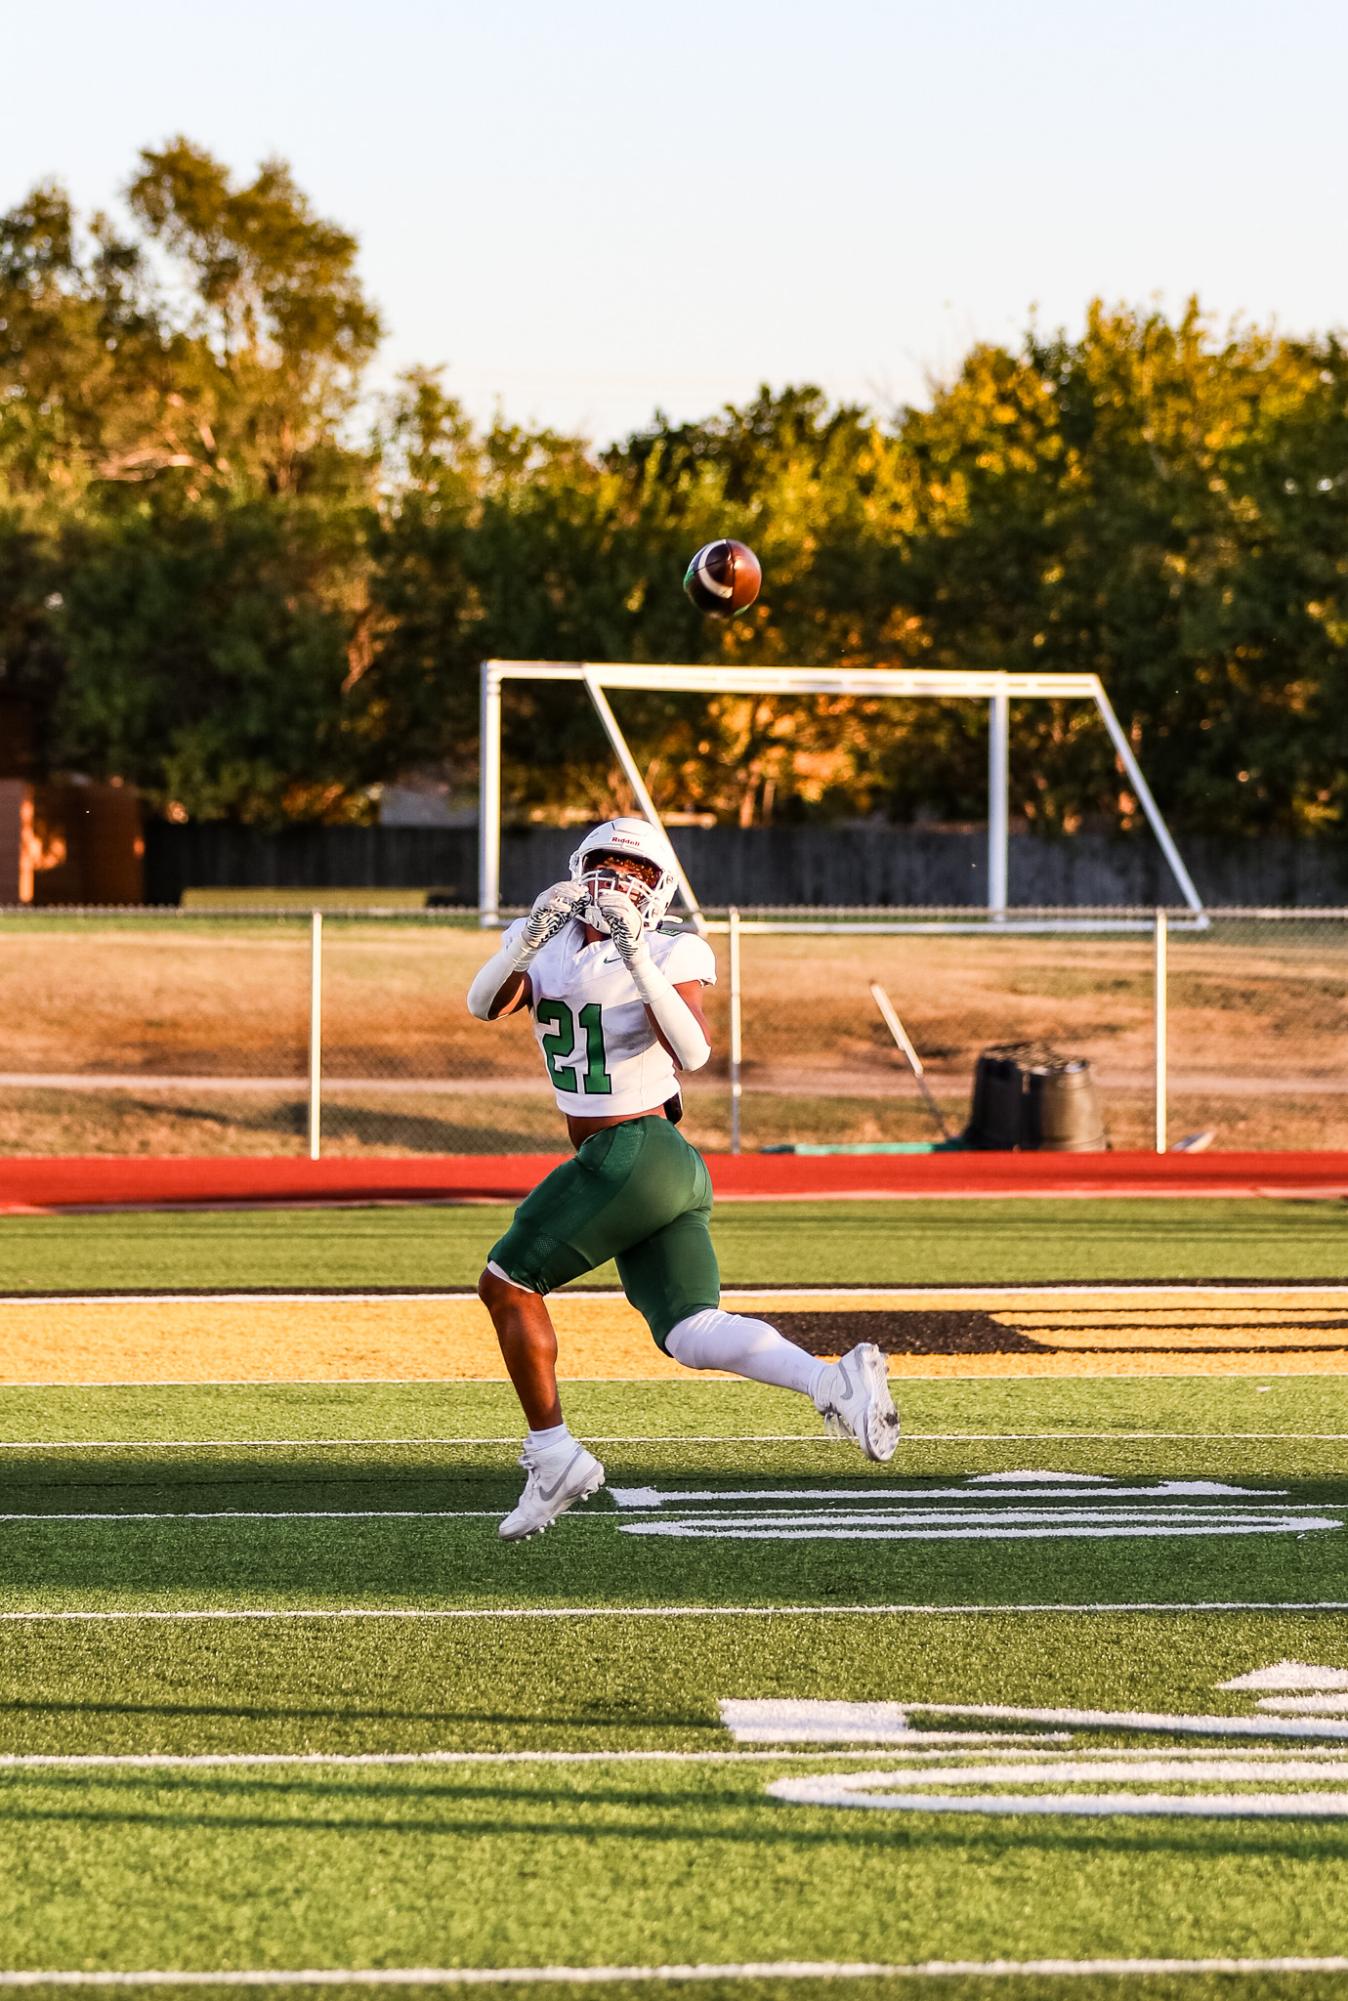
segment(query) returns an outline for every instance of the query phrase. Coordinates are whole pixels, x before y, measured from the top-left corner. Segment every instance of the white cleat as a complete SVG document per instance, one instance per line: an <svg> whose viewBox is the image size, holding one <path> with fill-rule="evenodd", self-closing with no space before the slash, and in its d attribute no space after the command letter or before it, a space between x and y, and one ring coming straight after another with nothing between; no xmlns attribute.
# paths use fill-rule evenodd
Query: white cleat
<svg viewBox="0 0 1348 2001"><path fill-rule="evenodd" d="M826 1379L813 1400L824 1419L827 1435L854 1441L869 1459L887 1462L895 1453L899 1436L899 1419L889 1387L886 1364L880 1349L872 1343L861 1343L828 1368Z"/></svg>
<svg viewBox="0 0 1348 2001"><path fill-rule="evenodd" d="M501 1521L498 1532L501 1538L518 1541L540 1533L572 1506L592 1496L603 1484L605 1476L602 1464L580 1443L533 1459L526 1448L519 1461L527 1475L524 1491L515 1509Z"/></svg>

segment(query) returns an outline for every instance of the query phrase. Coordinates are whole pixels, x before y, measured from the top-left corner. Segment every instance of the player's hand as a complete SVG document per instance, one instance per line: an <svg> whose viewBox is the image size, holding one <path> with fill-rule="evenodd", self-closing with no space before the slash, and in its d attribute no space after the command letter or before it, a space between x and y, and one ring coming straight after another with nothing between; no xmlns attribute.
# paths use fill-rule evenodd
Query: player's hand
<svg viewBox="0 0 1348 2001"><path fill-rule="evenodd" d="M631 899L623 893L615 890L601 890L597 899L597 906L604 919L618 955L629 966L647 949L643 921Z"/></svg>
<svg viewBox="0 0 1348 2001"><path fill-rule="evenodd" d="M580 914L585 902L585 893L578 885L568 880L544 890L535 901L523 928L522 941L531 951L535 951L557 936L569 921Z"/></svg>

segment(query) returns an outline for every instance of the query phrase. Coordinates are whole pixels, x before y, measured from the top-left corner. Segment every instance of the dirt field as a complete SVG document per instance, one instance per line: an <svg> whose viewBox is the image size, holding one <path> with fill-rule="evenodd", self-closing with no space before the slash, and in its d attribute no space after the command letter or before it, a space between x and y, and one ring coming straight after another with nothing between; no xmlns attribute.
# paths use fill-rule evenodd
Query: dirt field
<svg viewBox="0 0 1348 2001"><path fill-rule="evenodd" d="M0 1079L0 1152L268 1153L303 1149L309 964L307 924L176 917L161 921L14 920L0 928L0 1009L7 1026ZM744 1144L918 1142L936 1133L867 993L870 980L884 983L925 1061L952 1129L964 1125L976 1053L990 1043L1038 1039L1091 1062L1113 1145L1152 1143L1153 1000L1149 937L748 935L743 939ZM557 1126L527 1024L481 1025L466 1015L461 998L486 945L476 929L398 922L329 920L324 961L325 1149L392 1153L526 1149L554 1143ZM1169 1000L1170 1136L1214 1126L1224 1147L1348 1146L1348 924L1307 918L1267 925L1218 920L1208 934L1171 936ZM719 1056L689 1091L689 1132L710 1147L728 1144L725 982L709 997Z"/></svg>
<svg viewBox="0 0 1348 2001"><path fill-rule="evenodd" d="M1175 1374L1336 1375L1348 1367L1342 1287L1210 1288L1133 1285L1065 1297L1053 1288L878 1288L873 1292L727 1291L728 1307L766 1316L812 1353L834 1357L858 1339L878 1341L897 1377L1104 1377ZM206 1294L134 1299L0 1301L0 1385L252 1382L506 1381L494 1334L475 1295L449 1293L425 1297L304 1296L244 1299ZM568 1290L551 1303L573 1380L679 1380L682 1371L655 1346L637 1312L620 1296Z"/></svg>

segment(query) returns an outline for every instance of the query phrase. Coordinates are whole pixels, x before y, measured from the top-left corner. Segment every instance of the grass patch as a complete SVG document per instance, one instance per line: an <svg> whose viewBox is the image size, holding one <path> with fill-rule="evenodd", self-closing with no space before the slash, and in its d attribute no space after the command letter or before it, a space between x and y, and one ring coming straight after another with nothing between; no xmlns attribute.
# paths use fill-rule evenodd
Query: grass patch
<svg viewBox="0 0 1348 2001"><path fill-rule="evenodd" d="M1059 1281L1272 1279L1333 1282L1348 1278L1342 1202L1261 1199L1037 1199L725 1204L716 1214L714 1229L725 1285L1030 1283ZM0 1290L11 1292L240 1288L462 1287L475 1284L489 1247L509 1223L508 1206L484 1205L0 1217ZM610 1265L585 1283L617 1284Z"/></svg>
<svg viewBox="0 0 1348 2001"><path fill-rule="evenodd" d="M504 1386L363 1390L4 1392L0 1422L9 1437L153 1439L115 1452L42 1448L3 1457L7 1510L249 1510L254 1519L5 1523L4 1608L166 1611L176 1606L611 1610L607 1618L0 1624L0 1751L11 1757L265 1756L296 1761L265 1766L0 1768L0 1969L481 1967L1319 1955L1341 1951L1348 1850L1343 1819L1059 1817L791 1803L767 1787L805 1774L845 1785L867 1769L904 1777L890 1745L849 1760L827 1746L779 1746L749 1757L720 1720L724 1699L897 1703L924 1729L924 1702L1249 1718L1255 1698L1221 1684L1282 1659L1348 1666L1348 1617L1330 1612L1091 1612L1089 1604L1343 1598L1342 1528L1312 1533L945 1543L660 1541L622 1534L620 1511L602 1499L528 1546L502 1545L493 1513L365 1522L265 1520L282 1507L502 1508L517 1485L509 1448L465 1443L515 1428ZM631 1438L603 1447L612 1483L780 1491L783 1504L828 1509L828 1487L906 1488L1024 1467L1229 1481L1348 1511L1341 1459L1318 1461L1313 1440L1238 1441L1237 1431L1343 1429L1338 1387L1309 1378L1260 1395L1254 1383L912 1385L909 1441L893 1470L871 1469L844 1448L762 1435L804 1428L797 1399L733 1385L578 1387L571 1412L579 1428ZM1194 1740L1123 1725L1038 1742L1056 1759L1181 1750ZM1184 1995L1276 1995L1272 1978L1186 1979ZM871 1617L848 1609L889 1599L1005 1610ZM780 1978L705 1990L793 2001L820 1988ZM310 1424L345 1446L264 1447ZM624 1606L707 1605L691 1620L631 1615ZM1015 1498L984 1486L977 1504L1017 1521ZM1026 1441L1013 1430L1097 1430L1101 1437ZM1126 1429L1197 1431L1197 1439L1123 1439ZM168 1441L213 1436L231 1445L170 1452ZM769 1619L727 1616L736 1603L780 1606ZM938 1756L986 1760L983 1746L945 1746ZM895 1992L871 1982L839 1984L841 1994Z"/></svg>

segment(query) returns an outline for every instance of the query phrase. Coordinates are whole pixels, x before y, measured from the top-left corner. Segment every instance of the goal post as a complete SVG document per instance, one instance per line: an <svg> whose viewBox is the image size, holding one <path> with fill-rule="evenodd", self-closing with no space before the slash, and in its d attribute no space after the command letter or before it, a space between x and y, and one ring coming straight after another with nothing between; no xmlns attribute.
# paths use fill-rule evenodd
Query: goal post
<svg viewBox="0 0 1348 2001"><path fill-rule="evenodd" d="M922 700L971 699L989 704L987 909L994 917L1006 912L1008 888L1010 703L1016 699L1078 699L1093 703L1188 909L1201 917L1203 904L1098 675L1089 673L779 667L767 668L506 660L492 659L481 664L480 705L479 922L486 927L499 922L502 783L501 704L506 681L573 682L585 690L643 816L663 831L663 823L607 695L611 690L792 696L818 694ZM676 863L681 899L699 928L703 920L699 900L681 865Z"/></svg>

